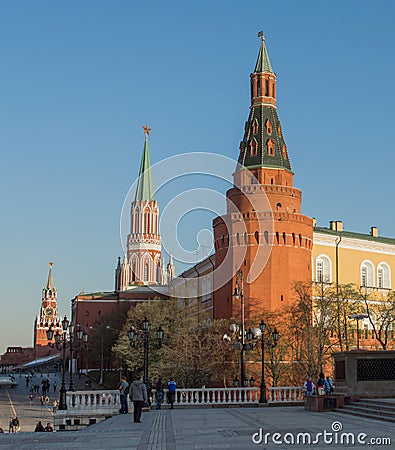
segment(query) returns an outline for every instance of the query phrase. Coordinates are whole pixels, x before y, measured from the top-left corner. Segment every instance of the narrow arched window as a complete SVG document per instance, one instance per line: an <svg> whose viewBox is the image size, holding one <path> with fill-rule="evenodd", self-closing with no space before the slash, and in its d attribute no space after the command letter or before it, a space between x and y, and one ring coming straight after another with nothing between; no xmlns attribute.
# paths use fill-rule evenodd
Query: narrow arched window
<svg viewBox="0 0 395 450"><path fill-rule="evenodd" d="M132 280L130 281L135 282L136 280L136 262L134 261L132 265Z"/></svg>
<svg viewBox="0 0 395 450"><path fill-rule="evenodd" d="M331 283L332 281L332 266L331 259L326 255L322 254L317 257L315 266L316 274L315 278L316 282L321 283Z"/></svg>
<svg viewBox="0 0 395 450"><path fill-rule="evenodd" d="M255 231L254 234L255 239L257 244L259 244L259 232L257 231Z"/></svg>
<svg viewBox="0 0 395 450"><path fill-rule="evenodd" d="M256 118L255 118L252 124L252 130L251 128L252 134L257 134L258 132L258 122Z"/></svg>
<svg viewBox="0 0 395 450"><path fill-rule="evenodd" d="M377 272L377 287L379 288L383 288L383 269L381 268L379 268Z"/></svg>
<svg viewBox="0 0 395 450"><path fill-rule="evenodd" d="M361 263L360 270L360 286L363 287L373 287L375 286L374 273L374 266L372 262L368 260L366 260Z"/></svg>
<svg viewBox="0 0 395 450"><path fill-rule="evenodd" d="M149 210L146 210L144 214L144 232L145 234L149 234L150 232L150 214Z"/></svg>
<svg viewBox="0 0 395 450"><path fill-rule="evenodd" d="M361 270L361 286L363 287L367 287L367 267L362 267Z"/></svg>
<svg viewBox="0 0 395 450"><path fill-rule="evenodd" d="M258 145L256 139L254 138L250 143L250 152L251 156L255 156L257 155Z"/></svg>
<svg viewBox="0 0 395 450"><path fill-rule="evenodd" d="M149 264L147 261L144 265L144 281L149 281Z"/></svg>

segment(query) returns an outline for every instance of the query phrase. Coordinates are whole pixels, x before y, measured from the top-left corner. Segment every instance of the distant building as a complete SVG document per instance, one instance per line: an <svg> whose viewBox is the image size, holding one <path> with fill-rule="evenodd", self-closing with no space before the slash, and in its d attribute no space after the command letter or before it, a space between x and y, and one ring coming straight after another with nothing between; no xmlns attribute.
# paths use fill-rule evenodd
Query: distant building
<svg viewBox="0 0 395 450"><path fill-rule="evenodd" d="M61 334L62 330L61 319L58 314L57 301L57 290L53 282L52 267L53 263L49 262L49 270L48 279L46 285L42 291L42 299L40 311L40 314L36 317L34 325L34 346L36 358L46 356L51 354L55 351L48 346L47 332L50 327L54 331L54 335L57 333ZM50 341L52 344L55 342L54 338Z"/></svg>
<svg viewBox="0 0 395 450"><path fill-rule="evenodd" d="M8 347L6 353L0 356L0 367L11 366L17 366L34 361L34 360L59 353L59 351L50 347L46 332L50 328L54 329L54 334L62 332L61 319L58 314L57 301L57 290L53 283L52 262L48 263L50 267L47 282L42 291L41 305L39 314L34 321L34 330L33 347L26 347L16 346ZM51 343L55 342L53 338Z"/></svg>

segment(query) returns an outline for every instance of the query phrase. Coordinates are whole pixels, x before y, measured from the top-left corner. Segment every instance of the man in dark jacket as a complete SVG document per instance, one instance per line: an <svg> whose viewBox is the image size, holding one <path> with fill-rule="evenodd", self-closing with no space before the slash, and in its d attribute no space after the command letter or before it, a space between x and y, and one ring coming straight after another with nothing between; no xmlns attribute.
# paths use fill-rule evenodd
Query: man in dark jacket
<svg viewBox="0 0 395 450"><path fill-rule="evenodd" d="M128 406L127 395L129 391L129 384L126 380L126 377L123 376L119 385L118 388L120 392L120 402L121 406L120 411L121 414L127 414L128 412Z"/></svg>
<svg viewBox="0 0 395 450"><path fill-rule="evenodd" d="M147 401L148 400L146 386L142 381L142 377L140 377L132 383L130 389L130 399L133 403L134 407L134 423L141 423L141 414L142 408Z"/></svg>

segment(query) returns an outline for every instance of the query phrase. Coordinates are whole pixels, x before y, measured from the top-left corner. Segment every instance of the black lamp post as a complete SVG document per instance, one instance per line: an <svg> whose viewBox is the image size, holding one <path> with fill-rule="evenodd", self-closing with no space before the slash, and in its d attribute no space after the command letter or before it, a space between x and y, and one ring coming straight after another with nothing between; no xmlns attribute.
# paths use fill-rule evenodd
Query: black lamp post
<svg viewBox="0 0 395 450"><path fill-rule="evenodd" d="M245 310L244 293L244 289L243 274L241 270L238 270L235 277L236 279L236 285L234 291L233 298L236 300L241 300L241 333L240 366L240 375L242 386L240 387L245 387L248 385L245 383L246 377L245 348Z"/></svg>
<svg viewBox="0 0 395 450"><path fill-rule="evenodd" d="M79 326L76 332L77 342L75 342L74 328L74 324L70 323L66 315L65 315L62 321L62 333L57 332L55 335L51 326L46 333L49 342L48 345L53 348L57 348L58 350L62 350L62 379L60 391L60 396L58 410L67 410L66 396L65 373L65 360L66 348L69 348L70 352L71 365L70 369L69 390L73 392L72 361L74 348L79 347L82 343L86 344L88 341L88 333L84 331ZM55 344L51 343L52 339L55 339Z"/></svg>
<svg viewBox="0 0 395 450"><path fill-rule="evenodd" d="M357 330L357 348L359 351L360 346L359 329L359 320L361 320L370 317L366 314L353 314L349 316L350 319L354 319L356 320Z"/></svg>
<svg viewBox="0 0 395 450"><path fill-rule="evenodd" d="M262 319L259 325L259 328L261 332L261 351L262 355L261 368L261 375L260 394L259 403L267 403L266 392L265 374L264 367L264 358L265 342L265 338L264 334L266 329L266 324ZM279 334L275 328L272 334L272 347L275 347L277 345Z"/></svg>
<svg viewBox="0 0 395 450"><path fill-rule="evenodd" d="M147 386L149 380L148 375L148 362L150 346L150 322L146 316L142 322L141 330L136 330L132 325L128 332L130 344L133 348L137 348L142 347L138 340L139 332L143 335L143 341L142 345L144 349L144 382ZM153 348L158 349L162 347L164 336L164 332L161 326L157 330L157 344L151 344Z"/></svg>

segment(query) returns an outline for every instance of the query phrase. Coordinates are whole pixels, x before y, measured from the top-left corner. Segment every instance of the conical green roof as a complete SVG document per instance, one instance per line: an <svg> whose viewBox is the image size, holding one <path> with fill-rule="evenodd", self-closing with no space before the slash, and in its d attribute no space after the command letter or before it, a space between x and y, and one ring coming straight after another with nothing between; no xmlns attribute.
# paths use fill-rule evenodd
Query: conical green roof
<svg viewBox="0 0 395 450"><path fill-rule="evenodd" d="M265 39L262 37L261 45L256 64L254 71L254 73L258 73L267 72L274 73L272 68L271 65L266 47L265 43Z"/></svg>
<svg viewBox="0 0 395 450"><path fill-rule="evenodd" d="M259 167L266 167L283 168L291 171L292 169L288 154L277 111L275 108L264 105L260 105L250 110L249 118L245 126L245 131L243 139L240 144L240 153L238 163L248 168ZM251 151L252 146L255 146L255 151Z"/></svg>
<svg viewBox="0 0 395 450"><path fill-rule="evenodd" d="M150 201L155 201L154 189L153 184L151 170L150 156L149 152L148 141L148 135L146 135L143 153L140 168L139 174L139 178L136 192L135 201L143 201L141 200Z"/></svg>

